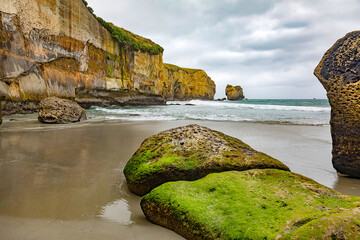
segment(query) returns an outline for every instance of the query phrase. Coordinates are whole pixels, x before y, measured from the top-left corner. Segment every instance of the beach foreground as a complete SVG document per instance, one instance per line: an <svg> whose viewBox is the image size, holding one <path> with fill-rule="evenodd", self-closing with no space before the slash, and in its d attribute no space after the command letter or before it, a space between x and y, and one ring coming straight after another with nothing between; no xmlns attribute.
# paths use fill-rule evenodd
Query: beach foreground
<svg viewBox="0 0 360 240"><path fill-rule="evenodd" d="M360 196L360 181L338 176L331 163L331 140L329 126L316 126L284 125L238 122L191 121L111 122L89 122L67 125L43 125L38 123L35 116L24 119L11 116L4 118L0 133L0 239L183 239L167 229L152 224L146 220L140 208L140 197L133 194L127 189L125 178L122 172L126 163L145 138L164 130L175 127L196 123L240 139L255 149L263 152L283 162L294 172L307 176L324 185L346 194Z"/></svg>

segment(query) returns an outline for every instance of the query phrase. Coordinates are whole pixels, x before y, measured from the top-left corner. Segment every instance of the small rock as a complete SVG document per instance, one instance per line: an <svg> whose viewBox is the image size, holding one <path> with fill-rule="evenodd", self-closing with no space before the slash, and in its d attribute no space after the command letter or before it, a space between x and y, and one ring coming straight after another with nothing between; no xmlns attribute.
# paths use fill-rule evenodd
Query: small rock
<svg viewBox="0 0 360 240"><path fill-rule="evenodd" d="M210 173L234 170L239 170L239 171L257 168L259 169L270 168L280 169L289 171L289 168L277 160L263 153L259 152L237 139L211 129L197 125L187 125L189 126L179 127L165 131L146 139L125 166L124 172L129 189L136 194L143 195L149 192L154 188L168 181L187 180L195 180L203 177Z"/></svg>
<svg viewBox="0 0 360 240"><path fill-rule="evenodd" d="M47 123L68 123L77 122L82 120L86 120L86 113L85 109L81 108L77 103L66 99L62 99L57 97L49 97L42 100L39 105L39 109L38 118L40 122Z"/></svg>

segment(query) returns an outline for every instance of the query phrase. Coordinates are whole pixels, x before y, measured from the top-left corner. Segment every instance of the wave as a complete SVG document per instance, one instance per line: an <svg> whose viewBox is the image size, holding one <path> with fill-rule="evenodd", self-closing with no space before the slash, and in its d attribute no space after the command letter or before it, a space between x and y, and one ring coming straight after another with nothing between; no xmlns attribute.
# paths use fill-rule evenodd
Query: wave
<svg viewBox="0 0 360 240"><path fill-rule="evenodd" d="M247 103L243 103L223 101L213 101L195 100L192 100L188 101L171 101L167 102L167 105L189 105L209 107L219 107L232 108L236 109L236 108L265 110L288 111L297 111L318 112L330 112L332 108L328 107L316 106L300 106L278 105L255 104Z"/></svg>

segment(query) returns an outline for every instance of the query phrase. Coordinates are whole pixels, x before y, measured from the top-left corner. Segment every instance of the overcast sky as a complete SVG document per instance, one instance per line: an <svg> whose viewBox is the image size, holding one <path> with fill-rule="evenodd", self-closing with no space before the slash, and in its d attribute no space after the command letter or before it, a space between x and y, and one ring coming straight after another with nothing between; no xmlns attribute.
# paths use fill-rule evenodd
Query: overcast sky
<svg viewBox="0 0 360 240"><path fill-rule="evenodd" d="M163 61L184 67L204 69L215 82L217 86L216 98L225 97L225 84L239 85L243 86L245 97L252 98L326 98L326 92L312 73L326 51L340 38L350 31L359 30L360 24L360 0L255 0L251 1L239 0L87 0L97 15L108 21L142 36L149 38L165 48Z"/></svg>

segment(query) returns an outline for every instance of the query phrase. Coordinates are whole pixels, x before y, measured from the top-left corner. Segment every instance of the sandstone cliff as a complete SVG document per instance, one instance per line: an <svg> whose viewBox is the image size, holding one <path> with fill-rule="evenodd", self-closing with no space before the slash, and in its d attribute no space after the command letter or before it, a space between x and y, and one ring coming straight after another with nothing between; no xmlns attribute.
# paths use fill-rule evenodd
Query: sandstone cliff
<svg viewBox="0 0 360 240"><path fill-rule="evenodd" d="M0 94L5 96L4 112L30 112L36 107L36 103L45 97L52 96L74 99L83 106L98 105L159 104L164 104L166 99L189 99L194 98L213 99L215 91L215 84L204 71L198 70L193 72L183 71L173 71L163 64L161 47L150 40L141 37L108 23L104 25L103 19L96 19L81 0L21 0L17 1L0 1Z"/></svg>
<svg viewBox="0 0 360 240"><path fill-rule="evenodd" d="M355 177L360 178L360 96L360 41L360 31L356 31L347 34L346 36L338 40L325 54L314 72L326 90L331 108L331 131L333 143L333 148L332 152L333 156L333 165L338 172Z"/></svg>

